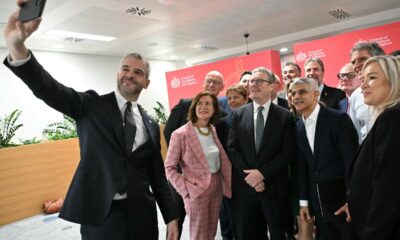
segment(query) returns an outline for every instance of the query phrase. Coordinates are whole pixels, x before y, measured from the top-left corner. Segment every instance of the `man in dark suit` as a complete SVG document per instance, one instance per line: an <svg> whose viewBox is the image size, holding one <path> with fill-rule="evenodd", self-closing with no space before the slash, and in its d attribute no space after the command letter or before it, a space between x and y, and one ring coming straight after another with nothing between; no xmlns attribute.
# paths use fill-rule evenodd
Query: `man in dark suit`
<svg viewBox="0 0 400 240"><path fill-rule="evenodd" d="M34 56L25 46L24 41L39 27L40 19L22 23L17 20L17 10L10 18L4 32L10 54L4 61L5 65L27 84L37 98L41 99L51 107L75 119L78 131L80 145L81 159L67 194L63 207L59 216L63 219L81 224L81 235L84 240L99 240L158 239L158 231L156 201L161 209L164 219L167 224L168 239L177 239L178 234L176 209L166 180L160 148L159 127L136 103L142 89L146 89L149 84L149 63L138 54L129 54L123 58L120 69L117 75L117 91L104 95L99 95L94 91L78 92L59 83L40 65ZM130 126L130 131L125 130Z"/></svg>
<svg viewBox="0 0 400 240"><path fill-rule="evenodd" d="M298 171L299 181L300 216L308 221L312 221L309 209L309 206L316 218L317 236L324 240L353 239L354 236L350 228L350 224L343 220L330 221L322 214L320 192L317 187L317 183L323 180L330 180L338 178L344 178L348 169L353 155L358 146L358 140L357 133L348 115L338 111L324 107L318 103L319 92L317 82L311 78L301 78L295 80L291 85L289 91L291 95L293 103L297 111L302 113L302 119L297 122ZM345 204L337 208L337 214L342 213L346 208ZM345 199L345 186L343 186L343 194L342 198Z"/></svg>
<svg viewBox="0 0 400 240"><path fill-rule="evenodd" d="M340 106L339 102L346 97L345 93L342 90L325 85L323 81L324 75L324 65L321 59L317 58L308 58L304 65L305 71L305 75L307 78L311 78L315 79L318 83L320 93L319 100L324 103L326 107L333 108L339 110Z"/></svg>
<svg viewBox="0 0 400 240"><path fill-rule="evenodd" d="M233 112L232 124L228 135L228 154L233 166L232 186L235 217L238 239L250 239L254 240L267 238L267 229L269 230L271 239L285 239L283 226L280 217L280 199L287 199L290 193L290 186L288 172L288 164L293 158L295 148L294 133L294 123L288 110L271 103L271 96L273 76L271 72L264 67L253 69L252 78L249 82L250 96L254 101Z"/></svg>
<svg viewBox="0 0 400 240"><path fill-rule="evenodd" d="M187 99L181 99L177 105L173 107L169 116L163 132L167 144L168 146L173 131L186 124L188 120L187 119L187 115L192 101L191 97ZM224 87L223 76L220 72L214 70L207 73L203 85L203 90L209 91L217 96ZM185 219L186 213L183 200L181 197L170 183L170 188L176 202L179 214L179 219L178 223L179 231L179 239L182 232L182 227ZM229 108L226 97L219 97L218 99L221 109L221 115L225 116L227 115L226 108Z"/></svg>

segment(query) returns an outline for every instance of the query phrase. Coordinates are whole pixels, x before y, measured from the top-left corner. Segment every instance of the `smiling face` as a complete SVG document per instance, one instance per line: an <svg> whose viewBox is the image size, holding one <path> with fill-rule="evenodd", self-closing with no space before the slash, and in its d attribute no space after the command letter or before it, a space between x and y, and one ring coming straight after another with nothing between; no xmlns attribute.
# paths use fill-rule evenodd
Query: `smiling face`
<svg viewBox="0 0 400 240"><path fill-rule="evenodd" d="M383 104L388 97L390 92L390 85L388 80L377 62L372 62L366 66L363 72L363 83L361 84L362 92L364 99L364 103L371 106L378 107Z"/></svg>
<svg viewBox="0 0 400 240"><path fill-rule="evenodd" d="M307 117L311 114L315 107L318 102L319 92L318 90L314 90L308 85L304 83L298 83L298 84L291 86L289 93L290 94L291 102L295 108L298 113L300 113L306 117Z"/></svg>
<svg viewBox="0 0 400 240"><path fill-rule="evenodd" d="M353 65L354 69L354 70L357 74L361 73L361 71L363 67L364 64L368 58L372 57L368 50L364 49L362 50L357 50L351 53L350 63Z"/></svg>
<svg viewBox="0 0 400 240"><path fill-rule="evenodd" d="M117 75L117 86L120 93L124 98L130 101L137 101L139 95L142 90L147 88L150 82L147 78L147 69L143 61L130 56L128 56L122 60L120 69Z"/></svg>
<svg viewBox="0 0 400 240"><path fill-rule="evenodd" d="M262 105L267 102L271 98L271 94L273 90L273 84L269 83L269 78L267 74L263 72L256 72L252 75L252 79L249 82L250 98L258 104Z"/></svg>
<svg viewBox="0 0 400 240"><path fill-rule="evenodd" d="M211 71L206 75L205 80L203 84L203 89L208 91L218 96L218 95L223 88L224 88L223 77L219 72L215 71Z"/></svg>
<svg viewBox="0 0 400 240"><path fill-rule="evenodd" d="M238 92L234 90L232 90L227 93L227 98L229 107L233 110L235 110L241 106L242 106L247 103L248 98L244 96Z"/></svg>
<svg viewBox="0 0 400 240"><path fill-rule="evenodd" d="M287 85L291 83L294 78L300 77L300 73L296 67L292 65L287 65L283 67L282 73L283 79L285 84Z"/></svg>
<svg viewBox="0 0 400 240"><path fill-rule="evenodd" d="M318 83L318 85L321 85L323 83L323 79L324 73L320 65L315 61L310 61L309 63L305 65L305 73L306 77L315 79Z"/></svg>
<svg viewBox="0 0 400 240"><path fill-rule="evenodd" d="M196 108L196 110L197 122L201 122L205 123L206 121L207 125L209 121L213 115L215 110L213 104L213 100L211 96L207 95L203 96L202 96L197 103Z"/></svg>

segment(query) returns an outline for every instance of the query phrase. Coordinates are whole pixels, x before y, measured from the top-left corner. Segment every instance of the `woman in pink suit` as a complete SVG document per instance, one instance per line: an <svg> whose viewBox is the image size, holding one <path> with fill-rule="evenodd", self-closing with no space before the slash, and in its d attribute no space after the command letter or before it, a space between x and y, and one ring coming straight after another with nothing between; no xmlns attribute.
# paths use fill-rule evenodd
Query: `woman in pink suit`
<svg viewBox="0 0 400 240"><path fill-rule="evenodd" d="M185 209L189 218L190 238L193 240L213 240L216 234L219 214L222 196L231 197L231 164L220 142L212 125L218 121L220 112L218 101L215 95L207 91L202 91L193 100L189 110L188 119L188 123L173 132L170 143L165 164L166 172L167 177L172 184L184 200ZM179 164L182 168L182 174L178 173L176 166Z"/></svg>

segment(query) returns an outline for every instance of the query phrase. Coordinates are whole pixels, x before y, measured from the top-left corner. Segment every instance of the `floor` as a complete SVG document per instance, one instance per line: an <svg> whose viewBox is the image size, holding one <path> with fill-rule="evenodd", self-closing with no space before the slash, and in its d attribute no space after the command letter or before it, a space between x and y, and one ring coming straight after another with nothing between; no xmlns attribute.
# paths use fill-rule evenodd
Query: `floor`
<svg viewBox="0 0 400 240"><path fill-rule="evenodd" d="M78 224L72 223L58 218L58 213L49 215L41 214L6 225L0 226L0 240L55 240L53 239L62 240L81 240L79 230L80 228ZM163 222L160 212L158 210L159 228L159 239L165 239L166 227ZM188 222L185 220L184 228L181 240L189 240ZM215 240L222 240L219 227Z"/></svg>

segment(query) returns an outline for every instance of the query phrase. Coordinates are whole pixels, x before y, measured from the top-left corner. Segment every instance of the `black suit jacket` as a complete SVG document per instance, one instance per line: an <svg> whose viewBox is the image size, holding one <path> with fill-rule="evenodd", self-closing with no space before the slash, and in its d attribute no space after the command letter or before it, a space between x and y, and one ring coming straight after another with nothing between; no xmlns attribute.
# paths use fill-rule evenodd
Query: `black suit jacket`
<svg viewBox="0 0 400 240"><path fill-rule="evenodd" d="M297 121L297 136L298 158L298 166L299 200L308 200L314 213L319 210L319 204L316 185L317 181L332 179L338 177L345 177L353 155L358 147L358 139L356 130L351 120L347 114L331 109L321 106L320 111L318 115L314 140L314 154L311 150L303 120Z"/></svg>
<svg viewBox="0 0 400 240"><path fill-rule="evenodd" d="M278 97L277 100L278 105L284 108L289 110L290 109L289 106L288 101L286 99Z"/></svg>
<svg viewBox="0 0 400 240"><path fill-rule="evenodd" d="M346 94L342 90L325 85L321 93L320 97L320 101L324 103L327 106L325 107L333 108L339 110L340 110L340 106L339 102L344 98L346 98Z"/></svg>
<svg viewBox="0 0 400 240"><path fill-rule="evenodd" d="M349 174L348 204L352 220L351 224L359 238L365 240L373 240L400 239L400 186L399 182L400 156L399 152L400 132L400 103L392 108L387 110L380 114L369 133L356 153L353 159Z"/></svg>
<svg viewBox="0 0 400 240"><path fill-rule="evenodd" d="M66 220L87 225L97 225L105 219L110 210L114 195L126 186L125 163L132 167L132 153L127 153L125 147L122 116L113 92L105 95L99 95L94 91L78 92L59 83L48 73L42 67L32 54L31 59L25 64L19 67L11 67L5 59L4 64L26 83L36 97L40 98L49 106L75 119L79 136L80 152L80 161L67 194L60 216ZM166 180L160 148L159 126L145 112L141 110L143 121L148 131L150 144L155 150L149 157L146 164L139 165L137 171L143 173L136 176L140 183L141 187L137 189L136 196L146 196L146 205L141 206L140 211L149 215L149 218L154 219L152 215L156 214L153 207L146 208L150 205L155 205L155 197L163 214L166 223L176 218L176 210ZM154 194L148 194L148 189L151 185ZM152 222L153 227L157 228L157 222Z"/></svg>
<svg viewBox="0 0 400 240"><path fill-rule="evenodd" d="M233 115L228 137L228 154L233 166L232 186L233 192L250 195L261 194L266 194L267 198L288 197L290 194L290 185L288 175L288 164L294 157L295 149L294 126L294 122L290 115L289 111L272 103L268 114L260 149L257 154L255 148L254 125L254 110L253 103L249 103L233 112ZM246 175L243 171L248 169L258 169L263 175L265 179L266 192L258 193L244 181Z"/></svg>

